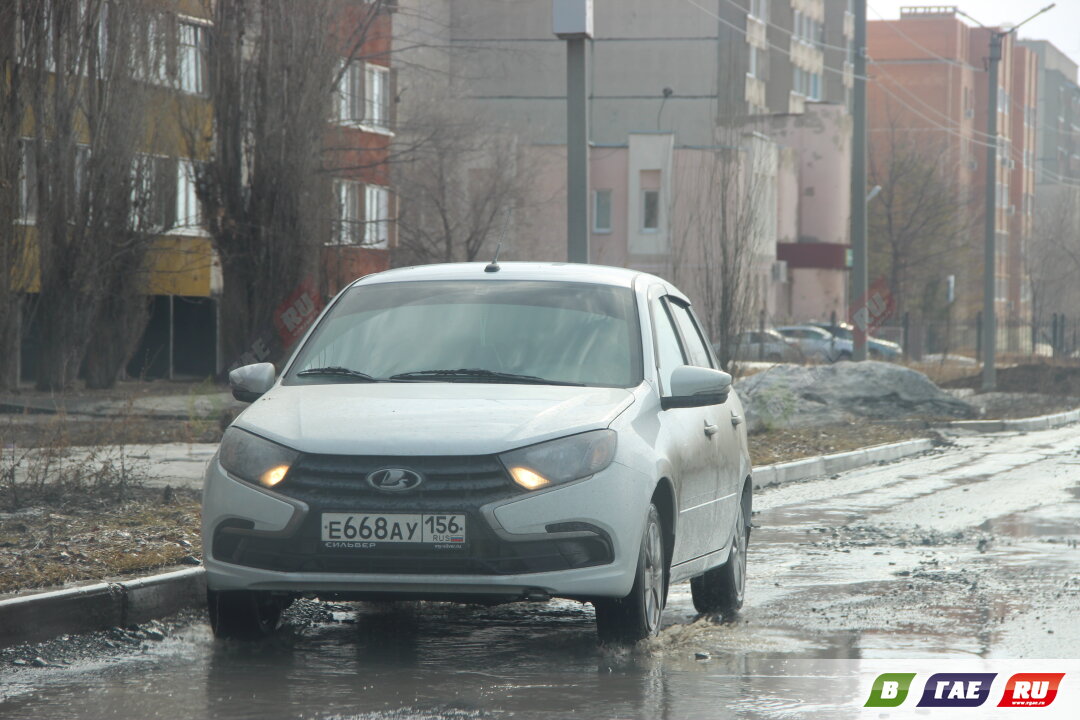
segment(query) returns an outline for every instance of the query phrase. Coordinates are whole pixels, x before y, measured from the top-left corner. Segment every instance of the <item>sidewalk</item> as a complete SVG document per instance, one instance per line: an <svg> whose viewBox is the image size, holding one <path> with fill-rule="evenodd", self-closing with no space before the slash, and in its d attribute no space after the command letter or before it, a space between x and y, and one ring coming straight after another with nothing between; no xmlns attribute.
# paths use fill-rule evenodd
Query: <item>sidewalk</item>
<svg viewBox="0 0 1080 720"><path fill-rule="evenodd" d="M232 398L231 392L206 384L191 384L171 383L159 385L132 382L119 385L114 390L100 391L81 391L58 394L44 393L30 390L0 394L0 412L12 414L65 414L90 418L114 417L127 415L165 419L187 420L218 417L224 412L237 413L247 405Z"/></svg>

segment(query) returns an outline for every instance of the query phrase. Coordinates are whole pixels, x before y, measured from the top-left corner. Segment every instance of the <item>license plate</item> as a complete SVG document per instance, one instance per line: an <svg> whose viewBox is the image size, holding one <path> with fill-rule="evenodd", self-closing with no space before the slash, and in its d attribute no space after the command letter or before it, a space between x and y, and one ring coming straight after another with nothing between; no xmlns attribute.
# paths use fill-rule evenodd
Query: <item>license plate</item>
<svg viewBox="0 0 1080 720"><path fill-rule="evenodd" d="M464 514L376 514L356 512L352 513L323 513L321 517L321 538L324 543L341 543L340 547L366 547L368 543L464 544L466 540L466 520Z"/></svg>

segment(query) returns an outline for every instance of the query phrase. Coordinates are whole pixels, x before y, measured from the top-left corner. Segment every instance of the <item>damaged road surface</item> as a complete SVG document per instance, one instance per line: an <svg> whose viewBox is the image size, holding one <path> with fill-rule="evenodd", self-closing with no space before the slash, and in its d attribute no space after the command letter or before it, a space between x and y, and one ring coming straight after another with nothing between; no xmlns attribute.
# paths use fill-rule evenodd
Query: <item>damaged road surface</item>
<svg viewBox="0 0 1080 720"><path fill-rule="evenodd" d="M542 606L475 607L440 604L329 604L301 601L289 612L289 626L279 637L257 644L214 641L201 613L170 623L165 638L107 646L88 638L0 652L0 717L435 718L540 717L639 718L739 717L754 718L854 716L849 698L860 690L837 670L840 659L925 658L928 664L949 658L1070 658L1080 650L1080 447L1076 426L1035 433L957 438L955 446L914 459L763 491L756 496L746 606L730 623L694 614L687 584L673 587L660 637L632 648L602 648L596 644L591 606L557 600Z"/></svg>

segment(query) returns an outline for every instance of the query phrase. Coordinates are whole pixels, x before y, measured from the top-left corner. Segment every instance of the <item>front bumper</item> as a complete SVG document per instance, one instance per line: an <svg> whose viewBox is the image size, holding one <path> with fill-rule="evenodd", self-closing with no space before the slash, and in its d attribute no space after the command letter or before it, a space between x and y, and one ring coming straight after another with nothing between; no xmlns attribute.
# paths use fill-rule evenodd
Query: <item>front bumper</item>
<svg viewBox="0 0 1080 720"><path fill-rule="evenodd" d="M231 477L215 458L208 467L204 489L203 537L208 586L213 590L255 589L354 597L385 596L434 599L485 596L513 599L545 595L582 598L626 596L632 585L649 492L645 478L616 463L590 479L533 494L477 480L462 493L379 493L356 483L331 487L317 482L289 495L266 490ZM325 547L319 534L322 511L391 513L420 512L464 513L467 517L468 542L461 548L378 545L369 548L341 550Z"/></svg>

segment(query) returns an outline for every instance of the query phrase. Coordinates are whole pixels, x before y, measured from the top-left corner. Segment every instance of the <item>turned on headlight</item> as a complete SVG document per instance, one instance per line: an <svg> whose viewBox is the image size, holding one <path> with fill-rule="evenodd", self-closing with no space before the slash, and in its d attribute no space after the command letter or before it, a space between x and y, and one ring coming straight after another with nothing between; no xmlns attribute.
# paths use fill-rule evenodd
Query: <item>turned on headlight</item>
<svg viewBox="0 0 1080 720"><path fill-rule="evenodd" d="M606 429L582 433L515 450L499 457L516 483L529 491L588 477L604 469L612 462L617 444L617 433Z"/></svg>
<svg viewBox="0 0 1080 720"><path fill-rule="evenodd" d="M219 451L219 462L226 471L240 479L267 487L274 487L284 480L289 470L300 453L235 427L229 427L224 434Z"/></svg>

